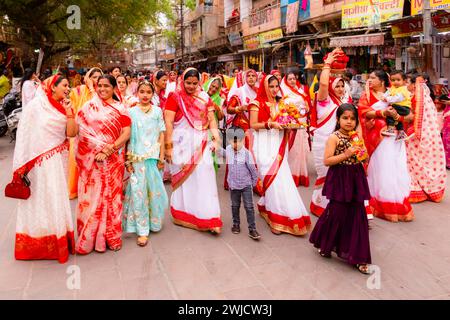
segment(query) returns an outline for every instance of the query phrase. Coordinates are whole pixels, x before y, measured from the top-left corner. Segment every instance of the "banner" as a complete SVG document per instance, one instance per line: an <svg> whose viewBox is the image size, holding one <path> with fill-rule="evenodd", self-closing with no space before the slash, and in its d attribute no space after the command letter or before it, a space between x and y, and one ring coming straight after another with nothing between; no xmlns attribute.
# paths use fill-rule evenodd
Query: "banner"
<svg viewBox="0 0 450 320"><path fill-rule="evenodd" d="M260 48L260 41L258 35L253 35L255 36L252 36L244 38L244 46L243 44L244 50L252 50Z"/></svg>
<svg viewBox="0 0 450 320"><path fill-rule="evenodd" d="M298 21L299 5L299 1L295 1L297 2L291 3L289 4L287 9L286 26L286 33L295 33L298 29L298 24L297 19Z"/></svg>
<svg viewBox="0 0 450 320"><path fill-rule="evenodd" d="M353 3L342 5L342 29L364 27L373 26L385 22L402 18L403 12L404 0L364 0ZM450 0L444 0L449 2Z"/></svg>
<svg viewBox="0 0 450 320"><path fill-rule="evenodd" d="M265 43L283 38L283 33L281 28L280 28L265 32L259 34L259 37L261 45Z"/></svg>
<svg viewBox="0 0 450 320"><path fill-rule="evenodd" d="M439 10L450 9L450 0L428 0L429 1L430 1L432 11L433 10ZM411 16L417 15L421 13L422 13L423 7L423 2L427 0L412 0L411 1Z"/></svg>

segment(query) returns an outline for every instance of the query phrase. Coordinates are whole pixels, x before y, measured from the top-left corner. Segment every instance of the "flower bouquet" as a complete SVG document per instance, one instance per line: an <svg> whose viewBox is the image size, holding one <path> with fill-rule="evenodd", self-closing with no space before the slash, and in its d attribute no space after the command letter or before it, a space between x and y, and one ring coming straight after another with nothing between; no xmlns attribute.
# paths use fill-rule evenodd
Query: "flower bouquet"
<svg viewBox="0 0 450 320"><path fill-rule="evenodd" d="M368 158L368 154L364 144L364 141L361 139L356 131L351 131L350 133L349 131L350 142L352 146L360 148L361 149L357 152L356 157L359 162L362 162Z"/></svg>
<svg viewBox="0 0 450 320"><path fill-rule="evenodd" d="M293 103L285 104L282 100L279 105L279 111L275 119L279 123L286 129L297 129L306 128L308 124L299 121L302 116L297 107Z"/></svg>

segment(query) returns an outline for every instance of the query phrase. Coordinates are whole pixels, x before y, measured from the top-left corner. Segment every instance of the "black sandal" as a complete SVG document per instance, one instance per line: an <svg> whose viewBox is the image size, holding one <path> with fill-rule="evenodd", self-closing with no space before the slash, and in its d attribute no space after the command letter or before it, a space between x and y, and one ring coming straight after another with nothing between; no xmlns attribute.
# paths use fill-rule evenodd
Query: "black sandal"
<svg viewBox="0 0 450 320"><path fill-rule="evenodd" d="M320 251L322 250L318 249L318 253L319 253L321 257L327 258L331 258L332 257L331 254L326 254Z"/></svg>

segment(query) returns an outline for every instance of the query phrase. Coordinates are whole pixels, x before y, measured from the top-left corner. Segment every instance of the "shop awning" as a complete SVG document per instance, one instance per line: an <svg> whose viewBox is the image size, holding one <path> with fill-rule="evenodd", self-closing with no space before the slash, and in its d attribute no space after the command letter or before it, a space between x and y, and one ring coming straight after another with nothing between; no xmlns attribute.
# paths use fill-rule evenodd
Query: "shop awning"
<svg viewBox="0 0 450 320"><path fill-rule="evenodd" d="M330 47L348 47L371 46L379 46L384 45L384 33L378 33L374 34L368 34L348 36L339 37L335 37L330 39Z"/></svg>

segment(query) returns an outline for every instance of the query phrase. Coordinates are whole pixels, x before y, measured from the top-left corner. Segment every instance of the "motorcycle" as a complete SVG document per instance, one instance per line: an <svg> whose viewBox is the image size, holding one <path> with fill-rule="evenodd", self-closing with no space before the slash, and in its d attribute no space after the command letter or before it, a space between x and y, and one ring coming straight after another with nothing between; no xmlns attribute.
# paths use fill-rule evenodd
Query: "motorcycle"
<svg viewBox="0 0 450 320"><path fill-rule="evenodd" d="M3 102L1 106L0 117L0 136L3 131L5 131L4 136L7 132L11 139L10 143L11 142L15 141L18 123L19 122L22 111L20 92L12 91L4 97ZM6 121L6 132L4 124Z"/></svg>

